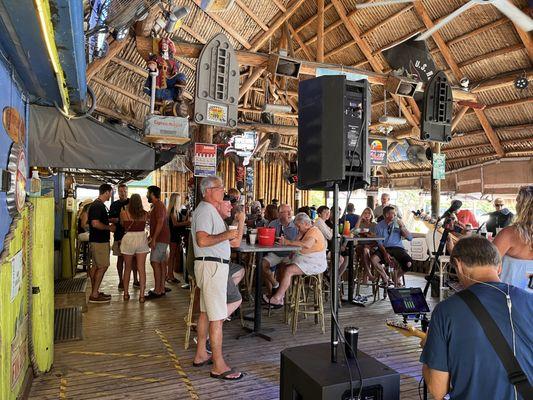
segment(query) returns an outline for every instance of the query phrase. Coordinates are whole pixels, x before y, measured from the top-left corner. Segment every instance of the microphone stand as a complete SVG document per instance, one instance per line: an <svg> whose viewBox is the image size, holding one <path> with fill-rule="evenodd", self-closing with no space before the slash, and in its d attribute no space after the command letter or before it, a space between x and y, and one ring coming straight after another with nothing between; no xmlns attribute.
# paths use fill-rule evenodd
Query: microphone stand
<svg viewBox="0 0 533 400"><path fill-rule="evenodd" d="M427 282L423 291L424 296L427 296L427 293L435 275L435 274L439 267L439 259L444 253L445 248L450 231L447 221L449 216L447 216L443 225L444 231L441 238L437 251L433 253L435 257L428 276L426 276ZM435 230L437 229L438 221L435 225Z"/></svg>

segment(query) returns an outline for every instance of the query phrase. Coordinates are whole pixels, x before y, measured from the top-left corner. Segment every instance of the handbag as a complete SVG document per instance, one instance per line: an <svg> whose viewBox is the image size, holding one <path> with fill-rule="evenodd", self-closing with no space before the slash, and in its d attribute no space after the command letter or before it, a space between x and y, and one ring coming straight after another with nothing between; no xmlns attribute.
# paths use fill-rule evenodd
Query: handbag
<svg viewBox="0 0 533 400"><path fill-rule="evenodd" d="M500 359L508 375L508 378L512 385L514 385L524 400L533 399L533 389L519 363L502 333L494 320L476 295L471 290L463 290L456 294L465 302L479 322L493 348Z"/></svg>

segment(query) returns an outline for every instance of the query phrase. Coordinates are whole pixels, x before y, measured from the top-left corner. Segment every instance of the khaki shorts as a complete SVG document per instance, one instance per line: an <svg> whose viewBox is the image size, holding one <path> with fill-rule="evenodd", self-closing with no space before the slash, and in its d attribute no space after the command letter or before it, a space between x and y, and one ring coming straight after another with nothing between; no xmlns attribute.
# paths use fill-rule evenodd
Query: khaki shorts
<svg viewBox="0 0 533 400"><path fill-rule="evenodd" d="M200 312L207 312L208 320L211 321L224 320L227 316L227 286L229 270L230 265L211 261L195 260L194 268L197 285L200 290Z"/></svg>
<svg viewBox="0 0 533 400"><path fill-rule="evenodd" d="M122 254L120 250L121 242L121 241L114 240L112 245L111 248L112 251L114 256L121 256Z"/></svg>
<svg viewBox="0 0 533 400"><path fill-rule="evenodd" d="M99 268L105 268L109 267L110 263L110 246L109 242L102 243L90 242L91 257L93 261L93 265Z"/></svg>

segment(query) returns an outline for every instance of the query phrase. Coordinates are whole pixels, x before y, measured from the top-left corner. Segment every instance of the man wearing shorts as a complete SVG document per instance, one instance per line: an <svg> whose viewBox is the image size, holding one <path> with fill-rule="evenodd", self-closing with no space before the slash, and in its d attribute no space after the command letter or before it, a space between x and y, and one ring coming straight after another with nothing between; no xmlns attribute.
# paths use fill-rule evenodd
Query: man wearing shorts
<svg viewBox="0 0 533 400"><path fill-rule="evenodd" d="M227 229L225 223L215 207L223 200L224 190L222 180L217 176L203 177L200 187L203 198L193 213L191 231L195 257L194 268L197 284L200 291L200 314L197 327L198 341L194 362L195 365L201 365L209 361L206 345L208 332L211 343L213 364L210 376L217 379L232 380L242 379L243 374L230 368L225 361L222 354L222 331L223 321L228 317L228 309L226 303L230 256L231 254L230 241L238 237L238 229Z"/></svg>
<svg viewBox="0 0 533 400"><path fill-rule="evenodd" d="M383 211L384 219L377 224L376 229L376 236L385 238L383 241L378 242L378 249L371 259L375 266L381 262L391 266L393 256L399 265L393 278L396 287L399 283L399 280L403 274L411 268L413 261L403 246L402 238L412 241L412 235L406 228L404 224L400 219L396 218L396 209L392 206L386 206Z"/></svg>
<svg viewBox="0 0 533 400"><path fill-rule="evenodd" d="M147 299L151 299L158 298L165 295L165 285L164 287L166 273L167 251L170 241L170 230L168 224L166 208L160 199L161 189L156 186L149 186L147 194L148 201L152 204L152 209L150 213L150 231L149 244L151 251L150 260L154 273L154 277L155 285L154 289L148 292Z"/></svg>
<svg viewBox="0 0 533 400"><path fill-rule="evenodd" d="M278 237L284 236L287 240L296 240L298 235L298 230L292 220L292 209L290 205L286 204L282 204L279 208L278 215L278 219L271 221L268 227L275 228L275 236ZM268 292L278 288L279 284L276 279L274 274L276 267L280 264L290 264L289 256L292 254L289 252L269 252L263 259L262 266L264 279Z"/></svg>
<svg viewBox="0 0 533 400"><path fill-rule="evenodd" d="M94 303L105 303L110 302L111 296L99 291L100 286L104 275L110 264L110 232L114 230L114 226L109 224L108 210L104 203L110 199L112 188L109 184L102 184L99 188L99 196L91 205L88 213L90 252L91 250L92 265L89 271L89 275L92 287L91 294L89 298L89 302Z"/></svg>
<svg viewBox="0 0 533 400"><path fill-rule="evenodd" d="M115 225L115 231L113 237L112 251L114 256L117 256L117 271L119 279L118 290L123 292L123 275L124 259L120 251L120 245L122 238L124 235L124 229L120 223L120 212L127 206L129 202L127 185L123 183L118 185L118 193L119 199L112 202L110 206L109 215L109 221Z"/></svg>

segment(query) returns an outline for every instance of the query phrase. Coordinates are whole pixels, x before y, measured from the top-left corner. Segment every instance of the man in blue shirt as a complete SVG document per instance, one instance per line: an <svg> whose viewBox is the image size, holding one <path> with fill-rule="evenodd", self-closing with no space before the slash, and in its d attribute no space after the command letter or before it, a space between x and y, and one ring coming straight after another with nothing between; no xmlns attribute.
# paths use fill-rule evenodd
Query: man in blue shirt
<svg viewBox="0 0 533 400"><path fill-rule="evenodd" d="M412 241L412 235L406 228L404 224L401 220L396 218L396 211L394 207L390 206L386 206L383 211L384 219L377 224L376 229L376 236L385 238L378 242L378 249L371 259L372 262L376 268L381 269L380 263L384 263L388 265L394 264L392 261L392 256L398 263L400 268L397 268L393 278L395 286L399 286L399 280L403 275L407 271L411 268L413 261L403 246L402 238Z"/></svg>
<svg viewBox="0 0 533 400"><path fill-rule="evenodd" d="M356 224L359 219L359 215L355 214L355 207L353 203L348 203L346 209L346 213L341 219L340 217L339 223L345 224L343 223L347 220L350 224L350 230L354 229Z"/></svg>
<svg viewBox="0 0 533 400"><path fill-rule="evenodd" d="M292 219L292 209L290 205L286 204L282 204L279 208L278 213L278 219L271 221L268 227L273 228L276 230L275 234L276 238L283 236L289 240L296 240L298 236L298 230ZM275 277L275 269L280 264L289 264L289 260L290 252L269 252L263 259L262 266L264 279L268 292L271 292L273 288L275 289L280 286Z"/></svg>
<svg viewBox="0 0 533 400"><path fill-rule="evenodd" d="M425 345L420 360L423 364L423 375L430 391L436 399L442 399L448 392L451 399L495 399L502 400L521 399L510 382L505 369L477 319L465 302L458 296L452 296L438 305L433 312ZM455 246L451 255L451 261L457 271L461 284L475 294L497 325L516 357L530 384L533 380L533 295L523 290L501 282L498 276L501 271L501 261L497 248L481 236L471 236L459 240Z"/></svg>

